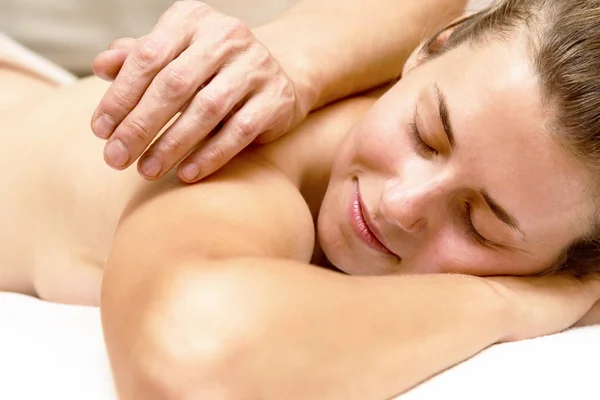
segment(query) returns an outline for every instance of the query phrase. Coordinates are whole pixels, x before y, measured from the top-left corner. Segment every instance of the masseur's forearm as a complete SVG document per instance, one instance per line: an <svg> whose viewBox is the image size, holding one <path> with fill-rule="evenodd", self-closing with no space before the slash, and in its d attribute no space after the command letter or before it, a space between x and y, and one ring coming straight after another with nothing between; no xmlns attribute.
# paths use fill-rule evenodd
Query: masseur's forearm
<svg viewBox="0 0 600 400"><path fill-rule="evenodd" d="M255 34L272 52L284 68L305 86L301 90L306 92L314 109L330 102L389 81L399 76L406 58L419 42L461 13L467 1L463 0L304 0L276 21L256 29Z"/></svg>
<svg viewBox="0 0 600 400"><path fill-rule="evenodd" d="M107 343L122 400L143 398L147 400L191 398L214 399L309 399L384 400L404 391L425 379L456 364L509 335L512 321L504 299L482 279L464 276L441 275L362 278L345 276L291 261L253 258L193 262L140 271L130 265L106 277L102 308Z"/></svg>

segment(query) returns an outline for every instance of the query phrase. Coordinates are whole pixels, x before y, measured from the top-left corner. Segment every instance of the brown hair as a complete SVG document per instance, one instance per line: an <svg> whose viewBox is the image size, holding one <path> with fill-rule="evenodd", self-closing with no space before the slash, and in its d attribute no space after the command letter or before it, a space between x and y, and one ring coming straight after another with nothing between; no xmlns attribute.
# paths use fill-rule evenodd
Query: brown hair
<svg viewBox="0 0 600 400"><path fill-rule="evenodd" d="M464 43L472 45L482 44L487 41L507 39L522 31L527 32L533 67L538 75L544 102L550 105L555 112L550 125L557 141L573 154L591 173L592 178L600 182L600 100L600 0L499 0L491 7L452 23L424 44L422 52L426 58L436 57ZM598 207L598 215L591 221L586 234L566 248L548 272L570 271L580 276L590 272L600 271L600 207ZM590 189L592 200L600 204L595 198L600 192L599 184ZM452 32L446 41L436 40L449 28Z"/></svg>

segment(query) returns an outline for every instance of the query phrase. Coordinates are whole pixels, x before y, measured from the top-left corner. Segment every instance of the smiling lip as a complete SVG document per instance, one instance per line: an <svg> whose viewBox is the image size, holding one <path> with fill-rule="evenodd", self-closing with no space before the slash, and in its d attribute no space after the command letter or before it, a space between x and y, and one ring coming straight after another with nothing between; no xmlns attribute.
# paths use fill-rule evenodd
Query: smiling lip
<svg viewBox="0 0 600 400"><path fill-rule="evenodd" d="M358 183L356 180L353 193L352 194L348 211L349 215L350 224L354 232L359 239L370 247L382 253L389 255L396 256L392 251L383 244L369 220L369 217L365 210L360 194Z"/></svg>

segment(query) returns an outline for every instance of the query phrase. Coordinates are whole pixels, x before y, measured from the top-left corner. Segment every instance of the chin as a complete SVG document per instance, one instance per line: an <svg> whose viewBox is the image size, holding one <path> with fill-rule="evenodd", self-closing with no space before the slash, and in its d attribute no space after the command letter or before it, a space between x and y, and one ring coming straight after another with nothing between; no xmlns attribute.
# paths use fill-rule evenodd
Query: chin
<svg viewBox="0 0 600 400"><path fill-rule="evenodd" d="M342 249L329 249L323 244L321 244L323 251L329 262L342 272L350 275L361 276L376 275L373 270L367 267L369 263L357 263L355 258L349 256L349 254L341 252Z"/></svg>

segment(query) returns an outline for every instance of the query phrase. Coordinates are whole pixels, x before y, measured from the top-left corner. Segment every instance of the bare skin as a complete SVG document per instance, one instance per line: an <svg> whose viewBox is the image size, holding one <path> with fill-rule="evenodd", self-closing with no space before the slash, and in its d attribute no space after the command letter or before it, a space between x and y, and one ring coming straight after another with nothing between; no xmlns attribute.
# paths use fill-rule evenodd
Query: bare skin
<svg viewBox="0 0 600 400"><path fill-rule="evenodd" d="M33 98L47 94L53 91L57 86L21 69L0 60L0 87L2 87L2 95L0 95L0 111L9 109L17 105L25 103Z"/></svg>
<svg viewBox="0 0 600 400"><path fill-rule="evenodd" d="M99 304L99 294L102 271L118 221L125 207L135 196L153 186L141 179L133 169L119 173L106 166L102 159L102 142L89 133L89 116L108 84L94 78L86 79L73 86L54 89L44 82L32 77L27 86L29 96L25 97L24 86L14 88L27 102L26 107L5 108L0 118L5 135L0 153L0 166L4 172L0 178L0 185L5 188L5 194L0 200L0 209L5 210L0 235L3 239L0 251L0 290L34 294L46 299L68 303ZM371 98L353 101L320 120L328 129L328 141L324 149L330 153L324 161L330 163L335 149L352 122L373 102ZM318 133L317 126L307 121L301 135L296 135L290 140L248 152L241 158L250 157L255 153L273 154L273 148L285 148L284 153L278 153L280 167L287 171L289 166L297 162L297 140L308 141L307 137ZM321 180L320 184L305 193L309 199L324 191L327 180ZM311 221L307 221L299 234L312 238L314 229ZM14 70L3 70L0 78L13 79ZM27 168L12 168L17 158L22 161ZM2 98L11 98L13 94L3 90ZM156 187L175 184L168 180ZM27 75L20 72L19 77L27 80ZM302 257L311 260L310 251ZM290 214L296 213L296 209L288 208ZM60 161L56 160L55 154L61 154ZM52 96L43 96L51 90ZM313 205L318 206L318 197Z"/></svg>
<svg viewBox="0 0 600 400"><path fill-rule="evenodd" d="M320 262L315 246L315 220L328 184L334 155L342 154L337 172L343 171L349 153L339 153L340 143L359 119L358 129L364 129L386 107L396 108L397 98L405 98L437 69L449 70L438 62L395 90L366 118L360 118L375 103L377 94L345 101L310 116L298 129L276 143L260 148L251 148L206 181L196 185L182 185L173 174L158 182L145 182L134 170L118 173L105 166L100 156L103 144L89 133L88 119L108 84L91 78L5 111L0 117L7 140L0 151L3 222L2 228L2 289L31 293L52 301L101 304L104 332L118 390L122 399L222 398L223 390L242 396L270 399L289 398L355 399L387 398L497 342L538 336L567 328L583 316L600 295L600 284L594 280L582 282L557 277L532 280L493 280L455 275L352 277L309 266L309 260ZM355 236L343 234L353 252L377 262L382 252L373 250ZM391 126L380 131L394 138L403 136ZM415 160L418 154L406 147L405 159ZM417 265L407 258L403 264L409 269ZM12 168L18 158L26 168ZM472 67L488 57L475 57ZM428 199L442 201L435 191ZM342 214L331 211L331 222ZM466 57L454 54L455 64ZM340 247L328 251L337 256ZM346 217L337 226L346 227ZM378 365L365 371L363 365ZM347 196L334 188L336 196Z"/></svg>

